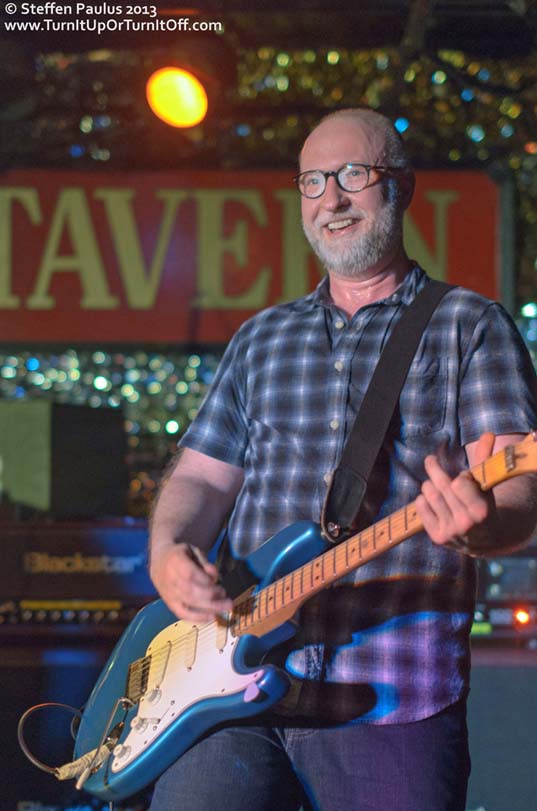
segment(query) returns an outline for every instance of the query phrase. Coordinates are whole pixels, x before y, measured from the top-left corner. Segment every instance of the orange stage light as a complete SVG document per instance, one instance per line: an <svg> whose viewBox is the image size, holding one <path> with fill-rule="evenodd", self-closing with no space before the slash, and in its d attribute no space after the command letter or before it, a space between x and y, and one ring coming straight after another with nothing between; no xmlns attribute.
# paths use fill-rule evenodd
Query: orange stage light
<svg viewBox="0 0 537 811"><path fill-rule="evenodd" d="M519 609L514 612L515 619L518 623L522 625L528 624L530 620L530 616L529 612L525 609Z"/></svg>
<svg viewBox="0 0 537 811"><path fill-rule="evenodd" d="M183 128L193 127L205 118L208 107L207 93L199 80L191 73L184 69L176 67L164 67L153 73L147 81L146 92L148 103L154 114L166 123L174 127Z"/></svg>

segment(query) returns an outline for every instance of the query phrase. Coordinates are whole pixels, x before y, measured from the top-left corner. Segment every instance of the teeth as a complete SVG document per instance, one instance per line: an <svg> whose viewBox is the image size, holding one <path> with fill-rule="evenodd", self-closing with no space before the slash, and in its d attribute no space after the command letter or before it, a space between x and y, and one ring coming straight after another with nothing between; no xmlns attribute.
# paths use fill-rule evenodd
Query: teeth
<svg viewBox="0 0 537 811"><path fill-rule="evenodd" d="M328 229L332 231L341 229L350 225L353 223L353 219L345 219L347 220L336 221L328 224Z"/></svg>

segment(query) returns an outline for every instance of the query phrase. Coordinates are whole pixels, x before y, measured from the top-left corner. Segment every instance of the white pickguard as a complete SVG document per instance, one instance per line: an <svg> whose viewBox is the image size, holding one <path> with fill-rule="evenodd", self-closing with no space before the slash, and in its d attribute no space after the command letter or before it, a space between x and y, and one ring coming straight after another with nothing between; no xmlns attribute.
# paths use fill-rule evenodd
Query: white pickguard
<svg viewBox="0 0 537 811"><path fill-rule="evenodd" d="M178 621L162 630L152 641L145 654L150 657L147 687L139 703L137 714L131 721L131 728L121 744L115 749L111 767L112 772L119 772L135 759L161 735L163 731L189 707L205 699L237 693L245 690L264 674L263 668L248 674L237 673L232 667L232 658L238 639L225 628L213 622L206 625Z"/></svg>

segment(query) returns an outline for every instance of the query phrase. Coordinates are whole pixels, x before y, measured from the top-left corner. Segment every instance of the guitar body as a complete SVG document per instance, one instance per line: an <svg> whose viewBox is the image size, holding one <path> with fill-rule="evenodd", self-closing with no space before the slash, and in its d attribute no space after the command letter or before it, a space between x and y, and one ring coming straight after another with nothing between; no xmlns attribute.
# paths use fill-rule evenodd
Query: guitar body
<svg viewBox="0 0 537 811"><path fill-rule="evenodd" d="M157 600L143 608L128 627L112 653L85 706L75 744L75 757L80 757L98 746L105 731L116 728L117 744L109 760L84 782L84 789L103 800L121 800L147 786L201 737L217 724L255 716L273 706L287 691L289 684L286 672L271 665L263 665L263 658L269 650L292 636L295 630L293 622L287 621L264 635L233 635L225 623L196 624L178 620L161 601ZM318 525L310 522L299 522L288 527L267 541L244 561L259 585L253 590L253 599L260 590L321 554L328 548ZM123 696L131 697L132 704L115 706Z"/></svg>

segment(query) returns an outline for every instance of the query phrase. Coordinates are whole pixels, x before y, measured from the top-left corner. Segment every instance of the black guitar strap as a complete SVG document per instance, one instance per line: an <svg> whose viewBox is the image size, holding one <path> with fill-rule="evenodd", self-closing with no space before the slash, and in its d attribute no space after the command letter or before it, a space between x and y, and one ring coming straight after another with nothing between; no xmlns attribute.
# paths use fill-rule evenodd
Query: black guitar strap
<svg viewBox="0 0 537 811"><path fill-rule="evenodd" d="M385 437L409 369L424 330L441 299L454 286L433 280L426 284L410 305L406 307L394 328L382 352L348 438L338 465L333 474L332 479L324 504L321 519L322 531L328 539L338 543L355 532L358 515L366 489L368 480Z"/></svg>

